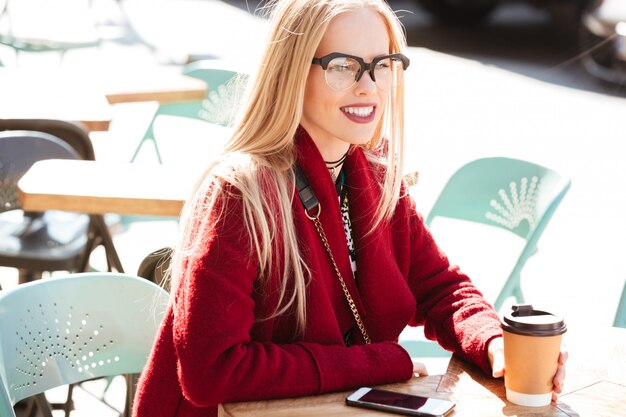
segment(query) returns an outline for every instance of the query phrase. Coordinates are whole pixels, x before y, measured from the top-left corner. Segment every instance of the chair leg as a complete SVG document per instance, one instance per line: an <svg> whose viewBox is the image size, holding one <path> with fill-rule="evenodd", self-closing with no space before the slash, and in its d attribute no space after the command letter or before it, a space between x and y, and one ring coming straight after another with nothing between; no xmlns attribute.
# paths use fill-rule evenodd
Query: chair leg
<svg viewBox="0 0 626 417"><path fill-rule="evenodd" d="M163 164L161 155L155 138L151 136L148 136L141 140L139 144L135 150L132 156L130 161L131 163L135 161L143 147L148 141L152 142L157 157L157 161L159 164Z"/></svg>
<svg viewBox="0 0 626 417"><path fill-rule="evenodd" d="M126 398L124 411L121 417L131 417L132 411L132 407L135 393L135 389L137 382L138 378L138 374L125 374L126 388Z"/></svg>
<svg viewBox="0 0 626 417"><path fill-rule="evenodd" d="M23 269L19 269L18 274L18 283L21 284L41 279L42 275L42 271L35 271Z"/></svg>
<svg viewBox="0 0 626 417"><path fill-rule="evenodd" d="M91 215L88 236L89 241L86 248L86 251L80 270L86 273L89 269L89 259L91 254L95 249L97 247L101 245L104 246L107 263L108 271L112 271L114 269L118 272L123 273L124 271L119 257L113 243L112 237L109 231L103 216L101 215Z"/></svg>
<svg viewBox="0 0 626 417"><path fill-rule="evenodd" d="M122 264L113 242L112 237L109 231L103 216L101 215L91 215L91 219L97 231L97 235L102 239L102 245L104 246L107 260L108 267L110 271L114 269L120 273L124 272Z"/></svg>
<svg viewBox="0 0 626 417"><path fill-rule="evenodd" d="M31 412L37 409L39 409L44 417L53 417L51 407L49 403L46 398L44 393L34 395L34 399L33 403L37 406L32 408ZM26 414L30 417L35 417L35 414Z"/></svg>
<svg viewBox="0 0 626 417"><path fill-rule="evenodd" d="M65 404L61 405L63 406L62 408L65 414L65 417L70 417L70 413L73 409L73 400L74 384L70 384L68 387L68 390Z"/></svg>

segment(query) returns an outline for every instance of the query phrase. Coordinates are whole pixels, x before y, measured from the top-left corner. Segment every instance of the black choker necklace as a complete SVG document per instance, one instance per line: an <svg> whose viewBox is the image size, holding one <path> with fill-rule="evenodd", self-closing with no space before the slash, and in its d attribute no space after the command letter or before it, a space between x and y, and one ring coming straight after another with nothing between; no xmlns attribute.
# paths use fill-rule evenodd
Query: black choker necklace
<svg viewBox="0 0 626 417"><path fill-rule="evenodd" d="M342 165L347 157L348 153L347 151L342 157L335 161L324 161L334 181L336 180L336 176L335 172L338 167Z"/></svg>

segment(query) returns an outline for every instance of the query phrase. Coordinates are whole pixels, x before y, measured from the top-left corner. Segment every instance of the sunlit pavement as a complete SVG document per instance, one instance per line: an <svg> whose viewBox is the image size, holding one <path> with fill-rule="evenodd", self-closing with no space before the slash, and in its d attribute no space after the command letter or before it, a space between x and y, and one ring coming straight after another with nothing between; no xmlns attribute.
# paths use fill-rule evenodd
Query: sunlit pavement
<svg viewBox="0 0 626 417"><path fill-rule="evenodd" d="M477 62L418 48L408 48L412 66L406 74L407 96L406 138L407 144L406 171L420 170L419 182L411 191L420 211L427 213L449 176L464 163L479 157L501 155L526 159L554 168L571 176L572 186L541 238L538 253L529 260L522 274L522 287L528 302L562 313L570 327L611 326L626 273L626 204L624 155L626 139L626 100L544 83ZM97 49L68 52L61 65L93 67L101 65L181 64L187 55L217 57L252 64L258 56L266 22L218 0L180 1L172 9L172 1L157 1L155 8L142 1L129 0L123 3L135 30L149 42L164 45L154 53L132 33L112 26L112 39ZM452 259L471 275L489 298L503 284L494 277L509 273L512 263L508 249L517 244L500 234L483 233L473 227L442 222L433 226L433 232ZM113 237L127 272L134 273L142 258L152 250L175 243L177 226L175 221L135 223ZM143 127L136 122L146 115L143 105L117 106L111 131L120 134L114 143L96 142L99 159L125 159L119 148L131 149ZM109 415L86 394L82 401L77 398L75 416ZM58 65L58 57L23 56L19 65ZM95 0L115 23L123 17L109 0ZM0 282L6 287L15 284L15 274L10 270L0 268ZM149 148L141 155L140 162L150 162L155 159ZM0 48L0 58L8 64L10 52ZM97 267L104 264L101 254L96 253L93 260ZM178 157L184 159L186 150L181 148ZM461 228L461 234L453 233L452 226ZM122 137L133 141L130 146Z"/></svg>

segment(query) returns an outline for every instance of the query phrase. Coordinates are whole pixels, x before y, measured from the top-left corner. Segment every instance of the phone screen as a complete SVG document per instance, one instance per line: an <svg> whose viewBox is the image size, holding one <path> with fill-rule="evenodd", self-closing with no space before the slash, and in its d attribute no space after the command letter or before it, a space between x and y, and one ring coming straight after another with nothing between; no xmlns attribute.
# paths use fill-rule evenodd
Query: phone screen
<svg viewBox="0 0 626 417"><path fill-rule="evenodd" d="M444 416L452 410L455 404L451 401L425 397L390 391L368 388L361 388L346 399L348 404L369 408L373 408L405 414L420 416Z"/></svg>

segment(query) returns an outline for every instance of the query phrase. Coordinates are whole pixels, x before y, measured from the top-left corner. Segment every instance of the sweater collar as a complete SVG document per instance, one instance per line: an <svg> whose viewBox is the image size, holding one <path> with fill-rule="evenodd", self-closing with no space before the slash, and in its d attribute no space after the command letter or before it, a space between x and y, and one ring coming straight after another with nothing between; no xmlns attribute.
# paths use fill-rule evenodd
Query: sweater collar
<svg viewBox="0 0 626 417"><path fill-rule="evenodd" d="M371 201L377 201L380 197L380 179L375 178L369 162L361 149L357 147L349 152L343 168L347 173L346 185L351 189L350 198L351 212L358 213L358 217L372 218L375 205ZM319 150L310 135L303 127L299 126L295 135L296 162L304 172L320 203L333 202L332 207L336 206L338 211L337 196L335 185ZM369 225L362 225L367 230Z"/></svg>

